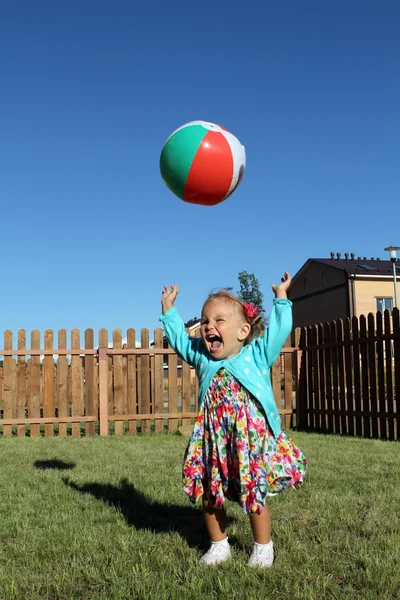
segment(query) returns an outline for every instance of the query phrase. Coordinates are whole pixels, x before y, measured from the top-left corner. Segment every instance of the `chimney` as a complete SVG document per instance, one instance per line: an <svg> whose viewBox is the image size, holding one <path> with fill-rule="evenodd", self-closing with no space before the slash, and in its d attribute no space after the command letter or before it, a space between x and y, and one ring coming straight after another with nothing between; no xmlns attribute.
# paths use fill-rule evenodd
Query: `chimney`
<svg viewBox="0 0 400 600"><path fill-rule="evenodd" d="M349 257L349 253L346 252L345 254L345 258L347 261Z"/></svg>
<svg viewBox="0 0 400 600"><path fill-rule="evenodd" d="M351 253L351 259L354 260L355 258L355 253Z"/></svg>
<svg viewBox="0 0 400 600"><path fill-rule="evenodd" d="M371 260L375 260L375 258L373 257L371 257Z"/></svg>
<svg viewBox="0 0 400 600"><path fill-rule="evenodd" d="M380 261L380 258L378 256L376 260L379 261Z"/></svg>
<svg viewBox="0 0 400 600"><path fill-rule="evenodd" d="M357 260L361 260L361 256L359 256L358 255Z"/></svg>
<svg viewBox="0 0 400 600"><path fill-rule="evenodd" d="M333 261L335 253L333 252L332 253L331 251L330 256Z"/></svg>
<svg viewBox="0 0 400 600"><path fill-rule="evenodd" d="M340 259L341 258L341 254L339 251L337 254L337 259Z"/></svg>
<svg viewBox="0 0 400 600"><path fill-rule="evenodd" d="M363 260L367 260L367 257L363 257Z"/></svg>

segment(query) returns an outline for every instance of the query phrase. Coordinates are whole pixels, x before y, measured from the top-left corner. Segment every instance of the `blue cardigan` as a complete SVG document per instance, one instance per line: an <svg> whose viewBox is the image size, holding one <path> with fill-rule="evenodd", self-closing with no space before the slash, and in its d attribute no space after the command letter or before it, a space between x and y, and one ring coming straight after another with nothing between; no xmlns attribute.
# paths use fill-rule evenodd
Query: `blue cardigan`
<svg viewBox="0 0 400 600"><path fill-rule="evenodd" d="M269 319L269 324L263 336L256 338L242 349L239 354L225 360L216 360L208 353L201 338L191 338L185 330L184 324L175 306L160 316L169 344L182 359L196 369L199 385L198 405L200 410L206 391L213 377L220 368L225 368L260 402L265 412L270 427L275 437L281 433L280 418L271 386L270 375L270 368L278 357L281 349L292 329L292 302L287 299L279 299L275 298Z"/></svg>

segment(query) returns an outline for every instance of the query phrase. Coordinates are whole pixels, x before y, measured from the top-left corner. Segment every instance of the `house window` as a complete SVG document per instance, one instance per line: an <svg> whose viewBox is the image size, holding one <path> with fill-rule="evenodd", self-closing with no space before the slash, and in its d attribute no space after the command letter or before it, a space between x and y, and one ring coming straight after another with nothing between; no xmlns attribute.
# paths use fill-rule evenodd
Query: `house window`
<svg viewBox="0 0 400 600"><path fill-rule="evenodd" d="M393 305L393 299L390 297L378 297L376 298L377 304L377 311L383 312L386 310L392 311Z"/></svg>
<svg viewBox="0 0 400 600"><path fill-rule="evenodd" d="M308 290L308 282L306 277L304 280L304 292L307 292Z"/></svg>
<svg viewBox="0 0 400 600"><path fill-rule="evenodd" d="M324 272L326 271L322 272L322 275L323 287L326 287L327 285L327 281L326 272Z"/></svg>

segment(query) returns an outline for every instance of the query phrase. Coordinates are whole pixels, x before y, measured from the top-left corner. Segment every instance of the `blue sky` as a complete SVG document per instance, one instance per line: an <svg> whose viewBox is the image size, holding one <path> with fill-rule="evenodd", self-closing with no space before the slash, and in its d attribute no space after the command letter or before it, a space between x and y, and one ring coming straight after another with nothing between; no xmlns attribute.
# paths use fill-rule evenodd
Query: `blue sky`
<svg viewBox="0 0 400 600"><path fill-rule="evenodd" d="M328 257L331 251L386 258L383 247L400 243L399 215L400 169L400 39L398 33L400 5L397 1L308 2L257 0L252 2L212 0L139 3L126 0L13 1L0 6L0 181L2 248L2 330L78 328L159 328L160 297L163 284L179 283L178 307L185 321L200 314L203 299L213 287L232 286L238 290L238 272L245 269L258 277L268 312L271 301L270 285L287 268L293 275L309 257ZM197 118L216 122L231 130L246 147L247 167L241 186L226 202L210 208L186 204L171 194L159 176L159 157L164 141L177 126Z"/></svg>

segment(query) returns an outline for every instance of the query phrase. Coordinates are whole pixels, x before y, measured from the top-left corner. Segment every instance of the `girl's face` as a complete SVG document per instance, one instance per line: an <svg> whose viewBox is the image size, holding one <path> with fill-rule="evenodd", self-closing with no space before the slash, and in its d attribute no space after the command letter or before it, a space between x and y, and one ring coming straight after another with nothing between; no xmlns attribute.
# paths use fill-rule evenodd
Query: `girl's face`
<svg viewBox="0 0 400 600"><path fill-rule="evenodd" d="M238 309L234 303L222 298L217 298L206 303L203 308L201 322L201 335L208 352L210 353L212 357L218 360L230 358L239 353L243 346L244 341L250 332L251 326L240 315Z"/></svg>

